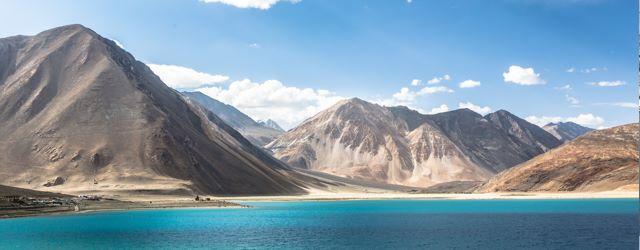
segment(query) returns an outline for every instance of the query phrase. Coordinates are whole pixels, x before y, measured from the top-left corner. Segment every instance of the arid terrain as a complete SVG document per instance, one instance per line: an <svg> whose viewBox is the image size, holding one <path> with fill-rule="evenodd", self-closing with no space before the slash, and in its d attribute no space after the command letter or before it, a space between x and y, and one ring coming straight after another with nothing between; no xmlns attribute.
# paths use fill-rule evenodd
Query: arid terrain
<svg viewBox="0 0 640 250"><path fill-rule="evenodd" d="M0 39L0 179L1 215L13 217L33 214L115 209L240 206L227 200L429 199L498 199L635 197L638 191L638 123L594 131L573 123L552 123L542 128L503 109L483 115L465 108L429 115L402 106L386 107L356 98L342 100L286 132L272 120L256 121L234 107L197 92L182 93L169 87L144 64L110 40L81 25L69 25L45 31L33 36L15 36Z"/></svg>

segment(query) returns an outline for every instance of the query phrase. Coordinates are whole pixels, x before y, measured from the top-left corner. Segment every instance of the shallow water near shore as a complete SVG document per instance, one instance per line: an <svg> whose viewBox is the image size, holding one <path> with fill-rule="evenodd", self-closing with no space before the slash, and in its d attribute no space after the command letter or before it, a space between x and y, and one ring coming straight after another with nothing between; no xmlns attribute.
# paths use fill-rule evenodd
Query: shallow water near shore
<svg viewBox="0 0 640 250"><path fill-rule="evenodd" d="M638 249L638 199L577 199L573 200L368 200L334 201L258 202L244 202L253 208L172 209L117 211L0 220L0 248L43 249L57 248L74 249L99 248L275 248L281 249L336 248L368 249L407 248L458 248L509 249L518 248L541 249L557 248L594 249Z"/></svg>

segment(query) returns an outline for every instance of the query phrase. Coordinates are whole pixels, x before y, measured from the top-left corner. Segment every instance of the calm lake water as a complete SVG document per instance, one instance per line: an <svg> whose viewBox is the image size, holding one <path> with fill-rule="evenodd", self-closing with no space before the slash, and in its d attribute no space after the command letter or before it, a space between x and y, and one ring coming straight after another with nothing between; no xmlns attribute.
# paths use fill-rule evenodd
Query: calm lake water
<svg viewBox="0 0 640 250"><path fill-rule="evenodd" d="M39 217L0 220L0 248L40 249L151 248L213 248L217 249L234 248L320 249L333 248L367 249L446 248L495 249L638 249L638 199L590 199L586 200L472 200L462 201L440 200L403 200L300 202L261 202L245 203L256 207L247 209L175 209L104 212L74 215Z"/></svg>

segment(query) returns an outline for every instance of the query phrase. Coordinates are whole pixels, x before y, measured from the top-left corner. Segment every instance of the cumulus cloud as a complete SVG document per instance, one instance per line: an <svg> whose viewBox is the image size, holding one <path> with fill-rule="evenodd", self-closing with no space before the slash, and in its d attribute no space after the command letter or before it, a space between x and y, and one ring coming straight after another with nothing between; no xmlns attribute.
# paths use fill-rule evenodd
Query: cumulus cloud
<svg viewBox="0 0 640 250"><path fill-rule="evenodd" d="M590 85L602 87L612 87L625 85L627 83L624 81L617 80L615 81L605 81L593 82L587 83Z"/></svg>
<svg viewBox="0 0 640 250"><path fill-rule="evenodd" d="M422 81L418 79L413 79L411 82L411 86L417 86L421 85Z"/></svg>
<svg viewBox="0 0 640 250"><path fill-rule="evenodd" d="M541 80L540 74L535 72L533 68L525 68L515 65L513 65L508 68L508 70L502 74L505 82L509 82L520 85L537 85L546 83L542 78Z"/></svg>
<svg viewBox="0 0 640 250"><path fill-rule="evenodd" d="M406 87L402 87L398 93L393 94L393 103L397 104L398 105L402 105L406 106L411 105L414 101L418 93L411 91Z"/></svg>
<svg viewBox="0 0 640 250"><path fill-rule="evenodd" d="M402 87L399 92L393 94L391 98L374 100L373 102L386 106L406 106L410 108L418 111L425 114L425 111L415 105L416 99L420 96L438 93L441 92L445 92L449 93L454 91L444 86L429 86L421 89L417 91L412 90L407 87Z"/></svg>
<svg viewBox="0 0 640 250"><path fill-rule="evenodd" d="M147 64L154 73L159 76L164 83L173 88L196 88L204 85L211 84L221 83L228 80L229 76L219 75L212 75L207 73L199 72L193 69L185 67L174 65Z"/></svg>
<svg viewBox="0 0 640 250"><path fill-rule="evenodd" d="M487 114L491 112L491 108L487 106L483 107L474 104L470 102L462 103L462 102L458 104L458 108L462 109L465 108L469 109L473 111L482 115L483 115Z"/></svg>
<svg viewBox="0 0 640 250"><path fill-rule="evenodd" d="M576 71L577 70L573 67L569 68L565 71L568 73L572 73Z"/></svg>
<svg viewBox="0 0 640 250"><path fill-rule="evenodd" d="M421 89L418 93L419 95L428 94L432 94L440 92L445 92L450 93L455 92L451 89L443 86L434 86L432 87L425 87Z"/></svg>
<svg viewBox="0 0 640 250"><path fill-rule="evenodd" d="M327 90L317 90L309 88L300 88L287 86L277 80L268 80L262 83L253 82L248 79L237 81L233 81L228 88L216 87L215 86L198 88L197 90L215 99L234 106L254 119L258 120L273 119L285 129L292 128L304 120L329 107L338 101L344 99Z"/></svg>
<svg viewBox="0 0 640 250"><path fill-rule="evenodd" d="M257 43L253 43L249 44L250 49L251 48L256 48L254 49L261 48L261 45Z"/></svg>
<svg viewBox="0 0 640 250"><path fill-rule="evenodd" d="M233 6L239 8L255 8L263 10L267 10L279 2L284 2L297 3L302 0L200 0L201 2L208 3L219 3L228 5Z"/></svg>
<svg viewBox="0 0 640 250"><path fill-rule="evenodd" d="M556 116L529 116L524 119L531 123L535 124L541 127L547 124L552 123L556 123L565 121L567 120L562 117Z"/></svg>
<svg viewBox="0 0 640 250"><path fill-rule="evenodd" d="M451 76L447 74L444 75L439 77L435 77L426 82L429 84L436 84L440 83L444 81L449 81L451 78Z"/></svg>
<svg viewBox="0 0 640 250"><path fill-rule="evenodd" d="M448 106L445 104L443 104L438 107L435 107L430 110L429 114L435 114L449 111L450 110Z"/></svg>
<svg viewBox="0 0 640 250"><path fill-rule="evenodd" d="M481 85L481 82L477 81L475 81L470 79L459 83L459 87L462 88L472 88L477 87Z"/></svg>
<svg viewBox="0 0 640 250"><path fill-rule="evenodd" d="M603 118L594 115L590 113L586 114L581 114L575 117L573 117L567 118L567 121L573 122L581 125L584 126L597 128L601 126L605 122Z"/></svg>
<svg viewBox="0 0 640 250"><path fill-rule="evenodd" d="M562 122L573 122L583 126L589 127L596 128L602 127L605 121L603 118L594 115L590 113L580 114L574 117L566 117L566 118L558 116L529 116L524 119L528 121L539 126L543 126L551 122L555 123Z"/></svg>

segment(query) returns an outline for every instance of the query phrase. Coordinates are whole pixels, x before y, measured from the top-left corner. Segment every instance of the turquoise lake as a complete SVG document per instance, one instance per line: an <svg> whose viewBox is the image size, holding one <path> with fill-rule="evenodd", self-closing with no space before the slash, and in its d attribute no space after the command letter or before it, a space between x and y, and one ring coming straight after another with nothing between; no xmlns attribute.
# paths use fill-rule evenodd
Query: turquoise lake
<svg viewBox="0 0 640 250"><path fill-rule="evenodd" d="M0 220L0 249L159 249L194 248L217 249L239 248L244 249L268 248L285 249L440 249L447 248L470 249L638 249L638 199L584 199L580 200L385 200L294 202L244 202L255 207L244 209L173 209L122 211L9 219Z"/></svg>

